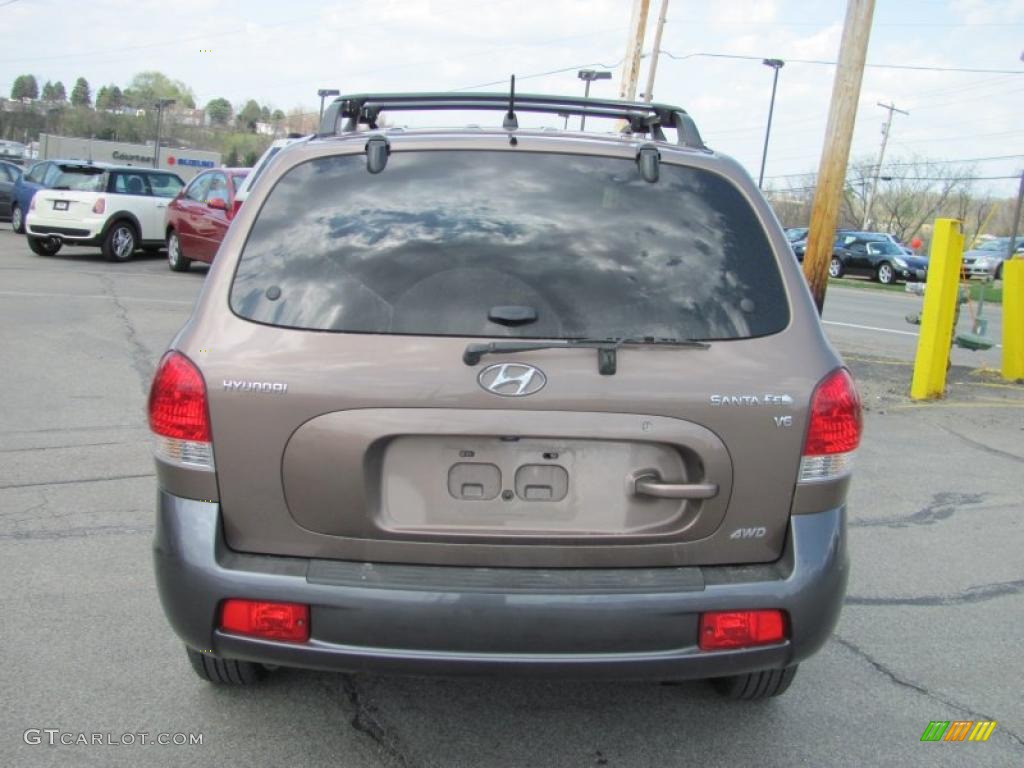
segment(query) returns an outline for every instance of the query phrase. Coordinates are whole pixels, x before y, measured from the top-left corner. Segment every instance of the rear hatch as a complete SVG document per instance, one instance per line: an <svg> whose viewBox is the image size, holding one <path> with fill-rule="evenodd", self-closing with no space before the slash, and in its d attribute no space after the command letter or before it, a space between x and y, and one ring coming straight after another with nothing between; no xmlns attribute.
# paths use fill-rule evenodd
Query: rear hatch
<svg viewBox="0 0 1024 768"><path fill-rule="evenodd" d="M62 172L51 189L40 189L35 196L35 211L48 221L79 221L91 215L93 207L106 186L107 176L103 168L91 166L66 165L61 167Z"/></svg>
<svg viewBox="0 0 1024 768"><path fill-rule="evenodd" d="M364 155L332 155L298 164L276 182L245 241L234 276L221 269L232 311L205 311L179 345L201 368L207 382L219 492L228 544L245 551L378 561L513 566L641 566L771 561L780 554L792 504L809 400L830 356L818 332L795 330L777 251L793 261L780 232L774 248L751 204L735 184L714 171L663 162L658 182L645 182L630 159L521 151L394 151L383 173L367 174ZM636 342L609 349L554 347L488 355L466 364L466 345L490 341L626 339ZM697 339L704 345L676 346L664 342Z"/></svg>

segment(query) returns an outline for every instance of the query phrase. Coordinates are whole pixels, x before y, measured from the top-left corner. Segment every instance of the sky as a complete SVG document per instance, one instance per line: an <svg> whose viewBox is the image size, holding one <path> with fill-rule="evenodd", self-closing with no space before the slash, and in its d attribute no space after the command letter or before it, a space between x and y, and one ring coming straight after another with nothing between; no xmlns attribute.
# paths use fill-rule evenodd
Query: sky
<svg viewBox="0 0 1024 768"><path fill-rule="evenodd" d="M0 93L7 95L16 76L30 71L41 81L62 79L69 92L76 78L83 75L95 90L105 82L124 86L135 72L156 69L191 86L200 105L222 95L238 106L250 97L273 108L316 110L318 88L339 88L343 92L441 90L503 90L509 74L517 73L519 91L581 95L583 86L574 73L582 66L611 69L614 79L595 82L592 96L617 96L633 0L217 0L0 0ZM897 164L917 155L944 162L973 159L977 177L1012 177L1024 169L1024 0L877 0L853 143L852 158L876 159L886 112L877 102L892 103L911 114L895 116L885 161ZM820 159L835 67L825 63L837 59L846 0L670 0L654 91L655 100L680 105L694 117L708 146L737 158L755 178L759 170L773 74L761 58L782 58L766 174L766 186L804 183L797 175L815 171ZM646 81L660 0L651 0L640 88ZM1013 178L982 178L975 188L998 195L1014 195L1018 184Z"/></svg>

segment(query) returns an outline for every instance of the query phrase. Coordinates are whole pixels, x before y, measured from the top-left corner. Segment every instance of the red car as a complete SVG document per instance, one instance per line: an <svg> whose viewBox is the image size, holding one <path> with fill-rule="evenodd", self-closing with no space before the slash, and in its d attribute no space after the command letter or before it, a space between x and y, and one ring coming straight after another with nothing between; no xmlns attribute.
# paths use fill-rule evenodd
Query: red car
<svg viewBox="0 0 1024 768"><path fill-rule="evenodd" d="M165 223L165 228L169 267L175 271L187 271L193 261L212 262L221 242L236 211L235 196L237 189L251 169L245 168L220 168L206 171L196 176L168 206Z"/></svg>

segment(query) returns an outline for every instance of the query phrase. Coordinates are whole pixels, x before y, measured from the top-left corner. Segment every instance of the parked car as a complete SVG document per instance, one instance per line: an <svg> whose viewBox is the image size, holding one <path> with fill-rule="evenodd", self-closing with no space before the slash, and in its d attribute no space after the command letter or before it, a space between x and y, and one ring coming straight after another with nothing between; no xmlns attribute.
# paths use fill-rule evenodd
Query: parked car
<svg viewBox="0 0 1024 768"><path fill-rule="evenodd" d="M866 275L883 284L891 284L899 280L910 281L926 280L928 261L925 257L910 254L890 235L883 233L861 232L843 230L838 233L829 267L829 275L835 279L848 273Z"/></svg>
<svg viewBox="0 0 1024 768"><path fill-rule="evenodd" d="M805 252L809 228L803 227L785 229L786 238L790 243L794 253L798 261L802 263Z"/></svg>
<svg viewBox="0 0 1024 768"><path fill-rule="evenodd" d="M164 218L168 204L184 186L182 179L174 173L135 167L121 167L98 164L58 164L60 172L49 189L41 189L32 197L26 221L28 244L36 254L55 255L65 243L100 247L104 256L111 261L129 260L138 248L157 252L163 244Z"/></svg>
<svg viewBox="0 0 1024 768"><path fill-rule="evenodd" d="M0 161L0 218L7 219L11 219L14 190L15 185L22 174L22 169L15 164L3 161Z"/></svg>
<svg viewBox="0 0 1024 768"><path fill-rule="evenodd" d="M969 278L979 277L1001 280L1003 263L1006 259L1009 243L1008 237L990 239L963 254L963 270ZM1024 236L1016 240L1014 254L1019 255L1024 255Z"/></svg>
<svg viewBox="0 0 1024 768"><path fill-rule="evenodd" d="M84 162L57 160L46 160L37 162L30 166L16 182L13 191L12 209L11 216L12 229L19 234L24 234L25 217L28 211L33 196L39 189L50 188L61 173L61 166L79 165L84 166L90 165Z"/></svg>
<svg viewBox="0 0 1024 768"><path fill-rule="evenodd" d="M693 120L677 106L549 96L505 95L450 93L341 97L324 114L338 134L292 146L267 168L223 240L193 312L158 365L148 401L158 480L154 570L163 607L198 676L214 683L252 683L278 664L319 669L669 679L710 678L729 697L752 700L783 693L801 662L828 641L841 609L848 572L844 501L861 429L860 401L850 375L827 340L799 267L767 202L739 163L705 149ZM491 126L418 130L377 127L378 112L456 108L491 112ZM519 128L517 115L533 111L619 118L634 132L612 135Z"/></svg>
<svg viewBox="0 0 1024 768"><path fill-rule="evenodd" d="M235 214L235 196L240 185L249 172L249 168L221 168L206 171L196 176L168 207L164 224L164 231L170 268L175 271L187 271L193 261L212 262Z"/></svg>
<svg viewBox="0 0 1024 768"><path fill-rule="evenodd" d="M308 137L297 135L291 135L287 138L275 140L264 152L238 187L234 200L234 212L236 213L248 195L252 187L264 172L272 160L285 148Z"/></svg>

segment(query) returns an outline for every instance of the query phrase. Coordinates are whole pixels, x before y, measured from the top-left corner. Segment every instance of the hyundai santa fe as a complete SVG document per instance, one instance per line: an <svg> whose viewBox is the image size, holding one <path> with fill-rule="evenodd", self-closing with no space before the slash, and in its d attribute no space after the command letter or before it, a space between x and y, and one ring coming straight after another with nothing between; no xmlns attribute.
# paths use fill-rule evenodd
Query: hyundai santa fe
<svg viewBox="0 0 1024 768"><path fill-rule="evenodd" d="M824 644L837 621L847 581L845 499L861 430L860 402L852 379L826 338L798 265L765 199L738 163L705 147L690 116L675 106L556 97L491 94L387 94L340 97L327 109L319 134L282 151L233 219L192 315L159 363L148 401L159 486L154 564L163 608L199 676L214 683L252 684L276 666L441 675L467 673L661 680L706 678L732 698L759 699L785 692L800 663ZM463 128L379 128L382 111L502 110L501 123ZM607 134L520 128L517 115L529 112L609 118L620 128Z"/></svg>

